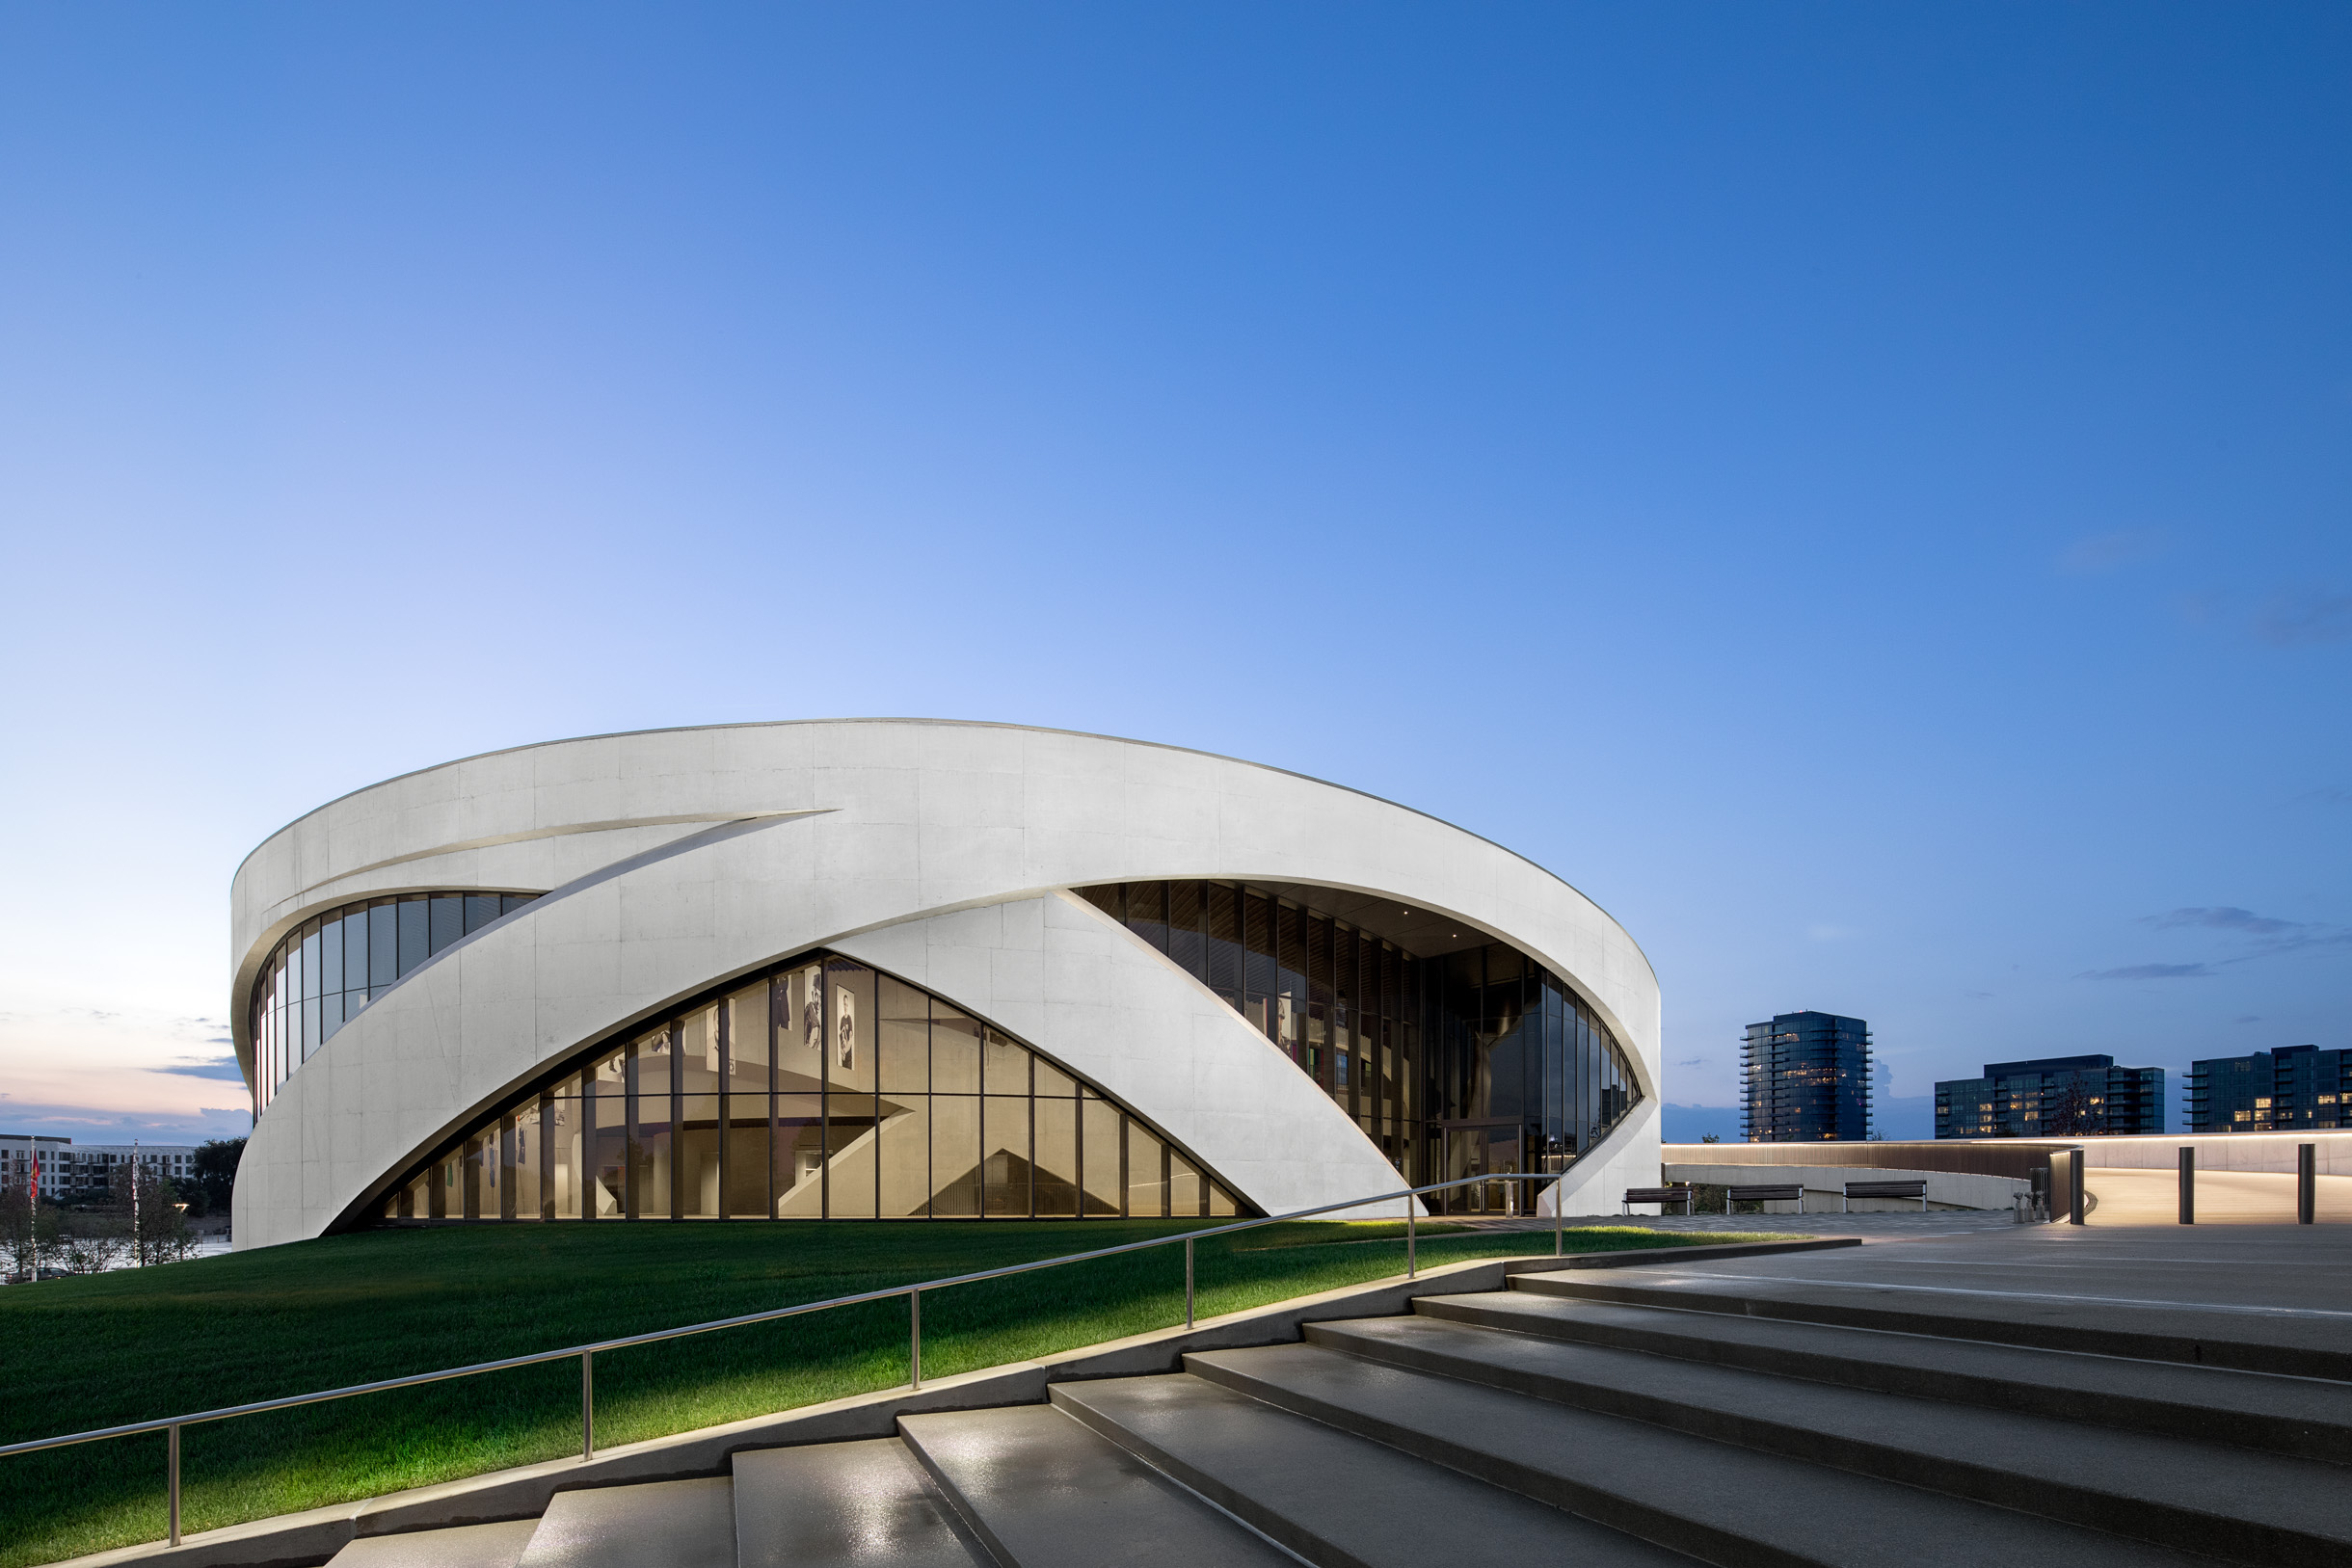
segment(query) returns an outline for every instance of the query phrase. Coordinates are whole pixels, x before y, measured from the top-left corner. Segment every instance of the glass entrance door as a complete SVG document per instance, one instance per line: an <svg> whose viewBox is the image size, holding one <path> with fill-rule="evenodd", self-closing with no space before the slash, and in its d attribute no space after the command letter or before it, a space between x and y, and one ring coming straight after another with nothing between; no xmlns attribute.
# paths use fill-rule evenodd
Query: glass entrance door
<svg viewBox="0 0 2352 1568"><path fill-rule="evenodd" d="M1457 1126L1444 1129L1444 1181L1455 1181L1470 1177L1505 1175L1522 1170L1521 1129L1515 1126ZM1517 1190L1527 1183L1483 1180L1449 1189L1442 1194L1441 1212L1510 1216L1528 1211L1529 1197Z"/></svg>

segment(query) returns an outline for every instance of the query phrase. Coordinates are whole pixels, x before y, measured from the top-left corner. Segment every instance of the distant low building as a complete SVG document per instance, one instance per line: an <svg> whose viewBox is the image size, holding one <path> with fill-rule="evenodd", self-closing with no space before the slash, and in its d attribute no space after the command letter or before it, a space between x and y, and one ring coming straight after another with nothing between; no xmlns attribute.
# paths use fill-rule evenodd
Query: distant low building
<svg viewBox="0 0 2352 1568"><path fill-rule="evenodd" d="M2118 1067L2110 1054L2086 1055L1987 1064L1980 1078L1938 1081L1935 1087L1935 1135L1939 1138L2089 1136L2164 1132L2164 1071L2159 1068Z"/></svg>
<svg viewBox="0 0 2352 1568"><path fill-rule="evenodd" d="M110 1185L114 1170L136 1159L161 1177L175 1181L192 1180L197 1147L167 1144L74 1145L68 1137L34 1134L0 1134L0 1186L28 1186L38 1166L40 1195L53 1200L103 1190Z"/></svg>
<svg viewBox="0 0 2352 1568"><path fill-rule="evenodd" d="M2186 1117L2190 1131L2276 1131L2352 1128L2352 1050L2322 1050L2310 1044L2233 1057L2193 1061L2188 1081Z"/></svg>
<svg viewBox="0 0 2352 1568"><path fill-rule="evenodd" d="M1749 1142L1773 1143L1867 1139L1870 1129L1870 1034L1865 1021L1805 1010L1750 1025L1743 1043L1743 1131Z"/></svg>

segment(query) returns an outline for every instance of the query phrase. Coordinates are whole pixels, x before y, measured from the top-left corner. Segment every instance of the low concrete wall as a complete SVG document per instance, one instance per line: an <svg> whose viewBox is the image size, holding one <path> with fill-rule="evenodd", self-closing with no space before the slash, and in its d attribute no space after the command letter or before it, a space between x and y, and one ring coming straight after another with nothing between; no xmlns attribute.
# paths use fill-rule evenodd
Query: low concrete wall
<svg viewBox="0 0 2352 1568"><path fill-rule="evenodd" d="M2150 1136L2082 1138L2086 1170L2103 1168L2178 1170L2178 1149L2193 1146L2199 1173L2217 1171L2295 1173L2300 1144L2313 1143L2316 1173L2352 1177L2352 1131L2315 1131L2303 1133L2196 1135L2186 1133Z"/></svg>
<svg viewBox="0 0 2352 1568"><path fill-rule="evenodd" d="M1808 1166L1777 1163L1768 1166L1743 1163L1712 1164L1674 1162L1663 1165L1664 1181L1727 1185L1801 1183L1805 1189L1804 1212L1838 1212L1844 1183L1867 1181L1926 1181L1929 1209L1961 1209L2013 1210L2016 1194L2030 1191L2029 1182L2005 1177L1956 1172L1837 1165ZM1851 1212L1918 1211L1916 1199L1852 1199Z"/></svg>

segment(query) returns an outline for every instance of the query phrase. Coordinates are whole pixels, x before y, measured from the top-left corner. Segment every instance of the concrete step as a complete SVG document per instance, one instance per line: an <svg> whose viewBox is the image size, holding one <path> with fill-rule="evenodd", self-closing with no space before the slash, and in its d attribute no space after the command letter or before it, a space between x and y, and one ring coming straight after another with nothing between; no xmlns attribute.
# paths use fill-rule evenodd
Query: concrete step
<svg viewBox="0 0 2352 1568"><path fill-rule="evenodd" d="M1568 1342L1415 1316L1309 1326L1311 1344L1850 1471L2229 1559L2307 1568L2352 1562L2352 1515L2341 1504L2352 1492L2352 1474L2337 1466L2166 1436L2098 1429L2045 1416L1952 1404L1617 1348Z"/></svg>
<svg viewBox="0 0 2352 1568"><path fill-rule="evenodd" d="M900 1435L1002 1568L1290 1568L1298 1558L1052 1404L899 1417Z"/></svg>
<svg viewBox="0 0 2352 1568"><path fill-rule="evenodd" d="M985 1568L989 1560L925 1471L898 1439L879 1439L737 1452L733 1459L735 1561L737 1568L847 1568L851 1565L890 1565L894 1568Z"/></svg>
<svg viewBox="0 0 2352 1568"><path fill-rule="evenodd" d="M2275 1453L2341 1463L2352 1456L2352 1388L2328 1380L2110 1357L1907 1333L1615 1303L1523 1290L1417 1298L1413 1310L1426 1316L1557 1340L1631 1349L1866 1389L2243 1447Z"/></svg>
<svg viewBox="0 0 2352 1568"><path fill-rule="evenodd" d="M1744 1568L1978 1568L1990 1561L2065 1561L2072 1568L2179 1567L2211 1559L1980 1502L1460 1380L1303 1343L1187 1355L1187 1369L1242 1393L1704 1560Z"/></svg>
<svg viewBox="0 0 2352 1568"><path fill-rule="evenodd" d="M570 1491L554 1495L515 1568L735 1568L735 1528L732 1485L727 1477L686 1479Z"/></svg>
<svg viewBox="0 0 2352 1568"><path fill-rule="evenodd" d="M1483 1561L1573 1562L1587 1568L1691 1568L1691 1558L1186 1373L1056 1384L1050 1394L1056 1406L1221 1506L1319 1568L1372 1568L1459 1561L1467 1553Z"/></svg>
<svg viewBox="0 0 2352 1568"><path fill-rule="evenodd" d="M515 1568L538 1526L536 1519L413 1531L401 1534L358 1538L346 1544L329 1561L329 1568Z"/></svg>
<svg viewBox="0 0 2352 1568"><path fill-rule="evenodd" d="M2025 1292L1726 1274L1708 1281L1666 1265L1648 1279L1596 1278L1591 1272L1561 1271L1511 1275L1510 1289L1537 1294L1901 1332L2009 1344L2352 1382L2352 1349L2346 1346L2344 1314L2284 1308L2265 1310L2203 1303L2089 1299Z"/></svg>

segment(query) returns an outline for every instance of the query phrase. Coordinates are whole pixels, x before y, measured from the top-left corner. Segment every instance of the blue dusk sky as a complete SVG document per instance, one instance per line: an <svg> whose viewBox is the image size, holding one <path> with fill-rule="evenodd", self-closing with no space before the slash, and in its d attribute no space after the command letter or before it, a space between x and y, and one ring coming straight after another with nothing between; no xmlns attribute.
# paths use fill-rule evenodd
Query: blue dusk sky
<svg viewBox="0 0 2352 1568"><path fill-rule="evenodd" d="M0 5L0 1129L104 1137L243 1130L246 1096L226 1059L229 876L254 843L316 804L390 775L488 749L618 729L844 715L966 716L1144 737L1269 762L1405 802L1514 847L1591 894L1644 944L1664 987L1668 1101L1730 1104L1744 1024L1807 1007L1870 1021L1893 1133L1925 1131L1921 1096L1991 1059L2098 1051L2179 1072L2195 1058L2352 1034L2352 9L2132 5Z"/></svg>

